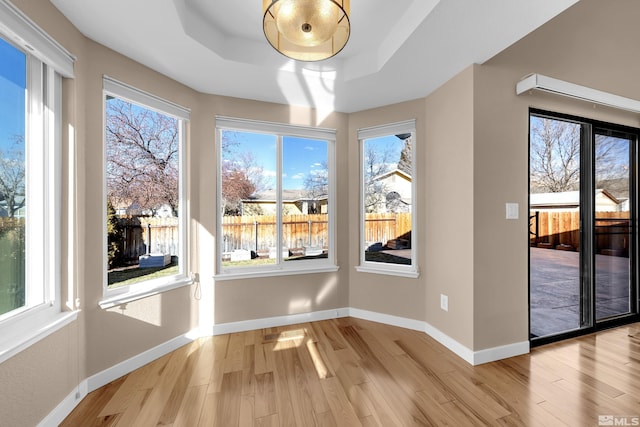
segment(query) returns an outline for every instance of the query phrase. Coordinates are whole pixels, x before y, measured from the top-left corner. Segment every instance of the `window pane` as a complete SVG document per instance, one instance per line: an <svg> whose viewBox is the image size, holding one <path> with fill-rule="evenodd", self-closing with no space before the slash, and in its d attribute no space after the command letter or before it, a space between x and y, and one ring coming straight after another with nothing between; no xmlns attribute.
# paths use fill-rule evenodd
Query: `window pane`
<svg viewBox="0 0 640 427"><path fill-rule="evenodd" d="M277 233L276 218L277 196L277 137L273 135L223 130L221 134L221 171L222 257L222 266L227 267L240 267L277 263Z"/></svg>
<svg viewBox="0 0 640 427"><path fill-rule="evenodd" d="M616 135L606 130L596 130L594 141L595 157L594 220L595 230L595 314L598 321L633 312L632 296L633 292L633 224L631 191L632 185L632 149L635 139L632 135Z"/></svg>
<svg viewBox="0 0 640 427"><path fill-rule="evenodd" d="M25 131L26 55L1 39L0 40L0 315L24 306L26 298L25 283L25 224L26 218L25 195L25 175L26 171L25 154Z"/></svg>
<svg viewBox="0 0 640 427"><path fill-rule="evenodd" d="M178 119L108 95L106 101L106 170L108 255L106 260L108 267L108 286L115 287L178 274L179 270L180 233L179 228L179 191L181 131Z"/></svg>
<svg viewBox="0 0 640 427"><path fill-rule="evenodd" d="M328 143L325 141L291 137L283 137L282 161L282 219L283 259L291 260L317 258L326 258L329 244L328 219Z"/></svg>
<svg viewBox="0 0 640 427"><path fill-rule="evenodd" d="M364 249L365 261L372 262L411 265L412 193L412 148L411 133L366 139L363 143L363 207L365 220L364 231Z"/></svg>

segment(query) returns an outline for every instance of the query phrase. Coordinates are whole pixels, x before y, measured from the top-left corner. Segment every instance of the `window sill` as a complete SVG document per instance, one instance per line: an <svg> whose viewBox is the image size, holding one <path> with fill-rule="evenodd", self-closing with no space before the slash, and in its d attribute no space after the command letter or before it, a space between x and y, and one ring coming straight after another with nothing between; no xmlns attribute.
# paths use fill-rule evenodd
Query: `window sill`
<svg viewBox="0 0 640 427"><path fill-rule="evenodd" d="M69 311L41 317L36 315L36 319L22 321L20 326L14 326L19 329L25 333L14 334L9 338L0 342L0 364L31 346L46 337L63 328L77 319L78 311Z"/></svg>
<svg viewBox="0 0 640 427"><path fill-rule="evenodd" d="M330 266L314 267L310 268L286 269L260 270L238 271L225 272L220 274L214 275L214 280L219 281L232 280L250 278L257 278L281 276L310 274L319 273L329 273L339 271L339 266L335 265Z"/></svg>
<svg viewBox="0 0 640 427"><path fill-rule="evenodd" d="M392 269L387 266L383 267L371 266L355 266L356 271L363 273L378 274L396 276L410 278L417 278L420 276L420 272L416 270L410 270L408 269L404 270Z"/></svg>
<svg viewBox="0 0 640 427"><path fill-rule="evenodd" d="M107 297L98 302L101 309L107 309L151 296L182 287L186 285L190 285L194 282L189 278L180 278L165 284L152 287L152 288L137 289L110 296L108 294L113 292L107 291Z"/></svg>

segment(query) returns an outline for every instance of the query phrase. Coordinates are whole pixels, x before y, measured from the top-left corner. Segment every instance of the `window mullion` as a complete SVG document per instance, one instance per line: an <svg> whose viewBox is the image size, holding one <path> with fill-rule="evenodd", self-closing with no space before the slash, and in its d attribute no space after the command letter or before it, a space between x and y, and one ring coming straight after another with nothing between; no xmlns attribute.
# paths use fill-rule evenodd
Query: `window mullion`
<svg viewBox="0 0 640 427"><path fill-rule="evenodd" d="M27 64L27 101L25 146L26 178L25 188L26 206L26 265L28 266L25 270L25 300L26 306L34 306L44 302L45 294L45 275L44 271L46 264L43 249L43 237L45 248L48 241L46 233L44 212L46 207L44 185L45 187L45 171L44 173L46 145L45 141L44 92L43 64L34 57L28 55Z"/></svg>
<svg viewBox="0 0 640 427"><path fill-rule="evenodd" d="M282 135L277 135L276 154L276 167L277 171L276 176L276 240L277 264L280 268L283 262L282 253L283 249L282 244L282 223L283 217L282 213L283 207L282 182L282 177L283 169L282 171L283 139Z"/></svg>

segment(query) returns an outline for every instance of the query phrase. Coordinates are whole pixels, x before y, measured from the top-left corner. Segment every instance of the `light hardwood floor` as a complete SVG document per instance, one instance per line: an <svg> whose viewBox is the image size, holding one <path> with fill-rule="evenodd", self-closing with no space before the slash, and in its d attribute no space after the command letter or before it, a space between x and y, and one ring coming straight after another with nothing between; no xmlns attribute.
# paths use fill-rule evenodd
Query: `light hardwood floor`
<svg viewBox="0 0 640 427"><path fill-rule="evenodd" d="M640 416L640 323L533 349L531 354L473 367L423 333L352 318L344 318L291 326L224 335L199 340L175 351L89 394L69 416L61 426L149 426L162 425L185 426L406 426L415 425L456 426L478 425L539 426L598 426L600 415Z"/></svg>

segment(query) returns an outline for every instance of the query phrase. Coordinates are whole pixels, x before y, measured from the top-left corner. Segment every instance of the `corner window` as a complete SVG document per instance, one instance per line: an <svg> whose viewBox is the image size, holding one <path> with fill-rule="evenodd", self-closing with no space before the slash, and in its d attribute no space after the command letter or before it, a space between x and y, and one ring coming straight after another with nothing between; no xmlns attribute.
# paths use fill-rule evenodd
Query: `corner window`
<svg viewBox="0 0 640 427"><path fill-rule="evenodd" d="M417 277L418 271L416 263L415 184L415 168L413 158L415 135L415 121L409 121L382 126L358 130L361 154L361 204L361 230L360 263L358 271L386 274L404 275L410 277Z"/></svg>
<svg viewBox="0 0 640 427"><path fill-rule="evenodd" d="M73 59L71 55L15 8L5 3L0 2L0 132L0 363L40 339L75 319L75 312L62 313L60 276L61 182L62 77L73 78Z"/></svg>
<svg viewBox="0 0 640 427"><path fill-rule="evenodd" d="M187 110L109 78L104 78L105 208L105 284L107 300L100 303L103 307L111 302L142 295L167 287L177 286L187 283L186 262L186 223L184 189L184 127L189 115Z"/></svg>
<svg viewBox="0 0 640 427"><path fill-rule="evenodd" d="M219 278L272 274L283 274L305 271L335 269L333 238L333 156L336 131L330 130L217 117L217 141L219 181L218 192L219 203L217 273Z"/></svg>

